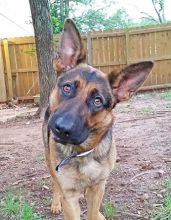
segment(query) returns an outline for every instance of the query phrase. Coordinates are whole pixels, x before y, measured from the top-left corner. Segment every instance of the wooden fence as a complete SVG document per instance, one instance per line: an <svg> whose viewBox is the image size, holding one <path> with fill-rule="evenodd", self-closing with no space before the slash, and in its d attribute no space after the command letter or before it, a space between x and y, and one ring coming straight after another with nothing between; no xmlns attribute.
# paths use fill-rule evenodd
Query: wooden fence
<svg viewBox="0 0 171 220"><path fill-rule="evenodd" d="M157 26L142 28L97 32L93 32L84 37L84 41L87 46L88 60L90 64L108 74L111 70L119 70L128 64L142 61L151 60L155 62L154 69L144 84L143 89L151 89L171 87L171 25L167 25L163 26ZM21 99L29 99L39 93L39 87L38 72L34 37L26 37L22 38L10 38L1 40L0 45L0 103L12 97L17 97Z"/></svg>

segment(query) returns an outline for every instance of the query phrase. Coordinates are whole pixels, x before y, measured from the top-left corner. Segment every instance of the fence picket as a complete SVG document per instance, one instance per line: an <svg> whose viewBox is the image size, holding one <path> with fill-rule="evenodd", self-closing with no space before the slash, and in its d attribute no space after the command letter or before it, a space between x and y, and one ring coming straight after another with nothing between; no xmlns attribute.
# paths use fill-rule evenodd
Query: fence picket
<svg viewBox="0 0 171 220"><path fill-rule="evenodd" d="M86 47L88 55L88 62L107 74L113 70L119 71L122 68L128 64L143 61L151 60L155 62L155 66L151 74L144 84L143 90L148 89L162 88L171 86L171 42L170 44L171 36L171 25L164 25L162 26L155 26L143 28L136 28L108 31L100 31L88 33L87 37L83 34L84 44L88 46ZM3 90L3 97L0 92L0 102L10 98L14 95L22 99L32 97L39 92L37 59L35 48L35 42L34 37L25 37L21 38L11 38L2 40L0 47L3 59L3 64L0 56L0 71L4 68L5 83L1 79L0 83L3 84L0 89ZM54 37L55 42L58 42L58 36ZM2 78L2 74L0 72L0 77ZM7 90L7 99L5 93ZM5 89L5 85L8 87Z"/></svg>

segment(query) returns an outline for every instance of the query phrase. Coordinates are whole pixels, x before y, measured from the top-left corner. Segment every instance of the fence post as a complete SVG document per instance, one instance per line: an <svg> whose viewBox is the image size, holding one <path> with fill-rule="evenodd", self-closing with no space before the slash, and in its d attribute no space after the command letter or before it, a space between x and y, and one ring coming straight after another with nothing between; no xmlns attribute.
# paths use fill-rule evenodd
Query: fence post
<svg viewBox="0 0 171 220"><path fill-rule="evenodd" d="M2 52L2 43L0 40L0 102L6 102L7 100L6 88L5 83L4 67Z"/></svg>
<svg viewBox="0 0 171 220"><path fill-rule="evenodd" d="M9 99L13 97L13 93L12 80L12 76L11 67L10 60L9 51L8 40L6 39L3 40L4 50L5 60L6 66L7 76L8 92L8 97Z"/></svg>
<svg viewBox="0 0 171 220"><path fill-rule="evenodd" d="M126 41L126 65L129 65L129 32L127 29L125 33Z"/></svg>
<svg viewBox="0 0 171 220"><path fill-rule="evenodd" d="M87 32L87 44L88 58L87 60L89 65L92 65L92 51L91 38L91 33L89 32Z"/></svg>

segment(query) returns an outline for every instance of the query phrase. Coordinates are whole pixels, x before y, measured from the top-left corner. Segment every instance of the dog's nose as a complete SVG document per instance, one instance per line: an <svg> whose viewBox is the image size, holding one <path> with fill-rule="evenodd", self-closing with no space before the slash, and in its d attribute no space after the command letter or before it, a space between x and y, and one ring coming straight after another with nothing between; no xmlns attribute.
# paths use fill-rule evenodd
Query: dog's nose
<svg viewBox="0 0 171 220"><path fill-rule="evenodd" d="M58 135L64 138L68 138L72 135L73 127L74 129L74 124L71 120L67 120L63 118L58 118L57 120L56 118L55 125L55 129Z"/></svg>

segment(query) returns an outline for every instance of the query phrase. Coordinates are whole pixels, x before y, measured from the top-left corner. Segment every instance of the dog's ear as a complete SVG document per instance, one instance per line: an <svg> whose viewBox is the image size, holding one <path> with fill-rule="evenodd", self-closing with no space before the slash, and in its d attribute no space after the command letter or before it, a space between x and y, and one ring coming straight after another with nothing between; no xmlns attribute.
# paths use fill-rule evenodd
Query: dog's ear
<svg viewBox="0 0 171 220"><path fill-rule="evenodd" d="M78 64L78 63L83 62L86 60L86 55L79 31L77 29L74 23L71 19L67 19L65 22L58 50L53 61L53 66L57 73L61 73L61 72L69 69L72 68Z"/></svg>
<svg viewBox="0 0 171 220"><path fill-rule="evenodd" d="M113 93L118 102L122 101L127 100L134 94L143 83L147 77L151 70L153 66L153 62L149 61L145 62L142 62L134 64L132 64L128 66L119 73L117 74L113 72L110 73L108 77L110 84L113 90Z"/></svg>

